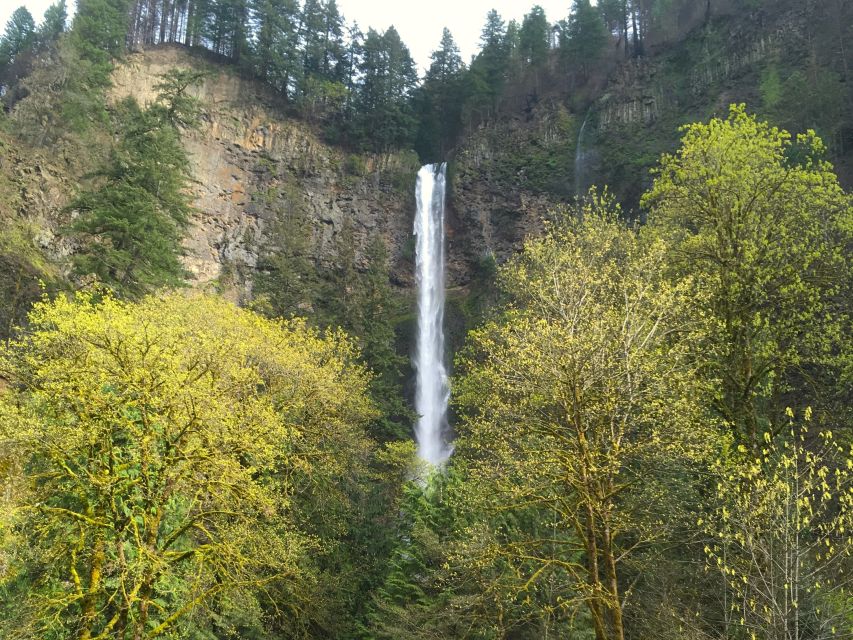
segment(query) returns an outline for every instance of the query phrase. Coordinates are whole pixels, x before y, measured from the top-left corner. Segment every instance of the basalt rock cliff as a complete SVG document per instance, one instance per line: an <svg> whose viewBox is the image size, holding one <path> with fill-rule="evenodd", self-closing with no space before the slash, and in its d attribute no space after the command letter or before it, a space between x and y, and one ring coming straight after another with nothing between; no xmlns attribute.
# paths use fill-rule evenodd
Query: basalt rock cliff
<svg viewBox="0 0 853 640"><path fill-rule="evenodd" d="M649 183L649 171L661 153L676 149L679 124L723 114L729 103L745 101L751 109L773 115L762 83L776 69L788 73L812 52L812 65L848 69L849 50L833 61L830 55L844 39L844 28L798 4L785 0L774 12L758 11L745 15L695 13L678 41L658 44L641 59L624 60L616 52L598 73L585 78L567 77L555 56L549 68L510 86L498 112L483 122L471 122L450 156L448 211L448 285L463 291L486 268L509 257L527 236L540 230L543 216L569 202L593 184L611 186L627 210L637 210L639 196ZM353 238L356 266L364 266L367 244L378 235L389 249L391 281L402 290L413 286L413 247L414 181L419 162L414 153L356 154L325 142L314 125L294 116L280 97L261 83L186 48L169 44L129 55L116 68L108 98L112 104L130 95L143 105L154 100L159 77L173 67L205 70L205 80L193 90L201 105L201 126L182 134L192 164L194 214L185 241L185 261L195 287L217 290L242 302L249 301L260 254L276 241L271 231L288 211L299 210L309 222L311 253L320 271L335 264L340 238ZM8 136L1 139L0 178L7 218L24 222L35 247L50 258L64 258L75 249L62 233L74 212L67 209L79 178L61 157L44 149L22 149ZM832 132L831 146L842 181L849 186L853 132L844 124ZM851 12L841 4L842 18Z"/></svg>

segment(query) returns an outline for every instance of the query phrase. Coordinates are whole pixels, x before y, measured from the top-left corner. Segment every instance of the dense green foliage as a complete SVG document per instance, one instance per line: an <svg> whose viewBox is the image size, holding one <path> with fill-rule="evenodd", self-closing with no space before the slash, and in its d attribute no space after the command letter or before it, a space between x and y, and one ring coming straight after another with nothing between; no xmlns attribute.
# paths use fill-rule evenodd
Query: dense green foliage
<svg viewBox="0 0 853 640"><path fill-rule="evenodd" d="M365 34L347 25L334 0L250 0L81 0L67 42L57 52L74 71L73 77L63 82L62 104L79 129L85 126L85 104L74 104L74 86L84 85L93 92L107 83L111 62L127 49L170 42L205 48L227 59L271 85L302 116L322 126L328 139L357 148L380 152L416 146L423 157L437 158L447 153L465 125L475 124L495 114L508 82L549 65L553 28L541 7L534 6L521 23L505 23L496 10L488 13L482 34L482 49L468 70L461 61L449 31L445 32L422 86L415 92L419 77L408 50L393 27L381 33L369 28ZM589 28L604 39L604 25L598 13L586 4L575 9L584 25L578 34L564 28L559 39L561 51L571 47L575 57L588 54ZM9 26L0 63L13 60L19 49L31 48L35 28L25 8ZM56 10L45 18L43 32L58 35ZM27 74L20 73L9 78L14 83Z"/></svg>
<svg viewBox="0 0 853 640"><path fill-rule="evenodd" d="M3 637L155 637L166 633L191 634L200 621L197 609L218 613L241 606L246 625L259 604L250 605L273 582L297 591L311 569L304 557L329 542L334 533L305 521L306 502L321 498L330 507L336 499L322 480L336 477L338 468L357 467L367 445L360 430L371 415L364 372L352 362L354 351L340 335L319 336L300 322L284 324L267 321L215 299L149 298L135 306L82 294L75 300L39 304L31 316L31 333L2 353L2 373L19 391L4 395L0 416L4 461L28 470L14 514L16 530L29 532L16 562L6 568L5 589L22 582L28 587L14 611L4 611Z"/></svg>
<svg viewBox="0 0 853 640"><path fill-rule="evenodd" d="M66 13L65 0L60 0L55 4L50 6L45 13L42 23L37 27L32 16L24 6L20 7L13 13L6 26L4 34L0 38L0 88L3 94L5 104L17 98L15 89L18 82L30 73L34 56L38 53L53 45L65 29Z"/></svg>
<svg viewBox="0 0 853 640"><path fill-rule="evenodd" d="M4 201L0 242L0 637L14 639L288 639L840 640L853 630L853 341L853 207L826 158L849 145L850 100L844 26L809 52L777 52L752 74L761 115L802 134L791 135L734 105L726 117L709 118L707 85L725 83L712 51L724 41L707 3L675 0L578 0L555 26L534 6L520 23L487 13L479 52L467 66L446 28L421 85L411 55L396 30L349 29L334 0L81 0L69 33L62 1L37 26L26 10L17 10L0 41L0 78L9 131L38 148L93 154L64 161L84 174L66 212L70 257L63 265L45 260L37 227L25 219L24 200ZM346 170L363 178L362 151L383 154L413 146L423 159L443 160L463 135L483 148L479 178L486 184L568 196L580 125L605 73L623 57L640 56L699 23L702 32L672 51L655 73L675 105L639 136L629 122L600 128L593 108L586 129L617 188L642 197L644 225L634 225L609 189L594 190L548 216L544 231L504 264L484 256L467 297L454 291L457 316L488 318L467 336L457 335L453 412L456 451L444 469L423 469L407 441L414 418L406 400L407 304L389 282L387 246L375 237L358 256L354 222L344 217L321 264L298 174L261 155L278 181L261 198L269 211L247 311L215 297L167 292L184 284L182 241L190 214L188 159L180 137L196 124L195 73L175 70L161 78L157 99L144 107L130 100L104 106L111 67L127 50L170 42L206 49L271 85L288 109L351 153ZM703 121L685 127L678 151L659 155L686 116ZM557 81L575 93L537 114ZM518 122L509 135L493 125L509 114ZM758 0L732 0L758 13L769 5ZM57 294L67 276L84 293ZM842 63L825 65L826 50L838 50ZM644 186L643 166L658 165Z"/></svg>
<svg viewBox="0 0 853 640"><path fill-rule="evenodd" d="M116 131L120 137L107 166L103 168L96 188L83 193L69 206L80 212L72 224L72 231L82 244L74 256L75 271L82 276L93 274L104 283L129 296L138 296L162 286L180 284L185 273L180 262L182 234L189 216L188 161L179 136L179 126L191 126L195 120L196 103L186 95L187 88L198 80L198 73L172 70L158 85L158 102L142 111L132 98L121 103L114 116Z"/></svg>
<svg viewBox="0 0 853 640"><path fill-rule="evenodd" d="M377 592L374 622L378 638L667 638L796 639L844 637L853 619L851 591L853 427L845 403L849 403L851 201L840 189L813 133L795 140L733 106L729 117L686 127L679 153L662 158L655 183L646 196L650 223L640 228L626 226L611 196L592 191L579 208L555 214L543 238L529 240L520 256L499 269L499 282L507 298L498 316L472 333L457 362L458 440L446 474L410 490L387 583Z"/></svg>
<svg viewBox="0 0 853 640"><path fill-rule="evenodd" d="M787 133L755 120L741 106L732 108L729 119L687 126L679 154L663 156L654 186L643 198L655 226L663 231L673 249L669 268L694 275L697 289L707 295L704 312L709 321L708 335L701 351L705 373L720 382L720 393L714 405L739 442L756 449L763 432L784 426L784 408L829 403L832 395L822 391L838 378L850 356L841 338L850 322L848 304L837 299L850 275L849 257L844 255L850 221L851 200L840 188L830 166L821 157L825 149L812 132L792 141ZM797 382L808 377L818 394L802 395Z"/></svg>

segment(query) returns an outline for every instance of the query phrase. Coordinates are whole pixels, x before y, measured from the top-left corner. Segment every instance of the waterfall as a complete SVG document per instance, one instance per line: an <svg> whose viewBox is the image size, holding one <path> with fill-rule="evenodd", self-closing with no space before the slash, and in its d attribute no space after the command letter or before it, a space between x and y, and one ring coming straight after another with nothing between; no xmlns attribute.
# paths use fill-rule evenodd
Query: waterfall
<svg viewBox="0 0 853 640"><path fill-rule="evenodd" d="M445 440L448 431L447 412L449 396L448 378L444 362L444 337L443 326L445 293L444 212L446 164L426 165L418 171L416 189L417 208L413 231L416 238L416 279L418 290L418 333L414 364L417 376L415 406L419 417L415 431L419 457L433 465L441 465L453 451Z"/></svg>
<svg viewBox="0 0 853 640"><path fill-rule="evenodd" d="M575 196L581 199L583 186L583 165L585 158L582 145L584 131L592 109L591 107L587 112L580 128L577 141L576 149L574 170L575 178Z"/></svg>

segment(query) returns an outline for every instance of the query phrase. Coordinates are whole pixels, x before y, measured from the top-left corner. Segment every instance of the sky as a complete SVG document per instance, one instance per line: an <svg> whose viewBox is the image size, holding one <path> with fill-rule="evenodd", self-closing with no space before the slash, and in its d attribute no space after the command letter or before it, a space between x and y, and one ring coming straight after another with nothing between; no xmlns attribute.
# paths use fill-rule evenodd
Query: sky
<svg viewBox="0 0 853 640"><path fill-rule="evenodd" d="M468 0L433 0L425 1L399 0L337 0L340 10L349 23L356 21L363 32L369 27L381 31L392 25L397 29L421 70L425 70L429 64L429 54L438 47L443 27L448 27L460 48L463 58L467 63L477 50L480 34L488 11L493 8L497 10L505 21L516 18L519 22L535 3L542 6L548 19L552 23L567 17L572 0ZM23 3L28 8L38 23L52 0L0 0L0 29L5 29L5 25L13 11ZM75 0L68 0L70 13Z"/></svg>

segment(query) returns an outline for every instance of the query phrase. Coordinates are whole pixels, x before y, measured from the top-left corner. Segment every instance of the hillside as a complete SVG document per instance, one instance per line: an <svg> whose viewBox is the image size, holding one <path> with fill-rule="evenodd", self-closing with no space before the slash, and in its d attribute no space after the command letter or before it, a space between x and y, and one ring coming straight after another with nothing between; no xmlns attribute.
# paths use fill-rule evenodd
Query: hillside
<svg viewBox="0 0 853 640"><path fill-rule="evenodd" d="M38 24L24 7L15 12L0 40L0 640L850 640L853 636L853 63L853 2L828 0L575 0L564 18L533 6L520 22L488 12L477 55L465 62L447 28L422 78L396 28L360 30L343 17L335 0L79 0L72 20L59 0Z"/></svg>

